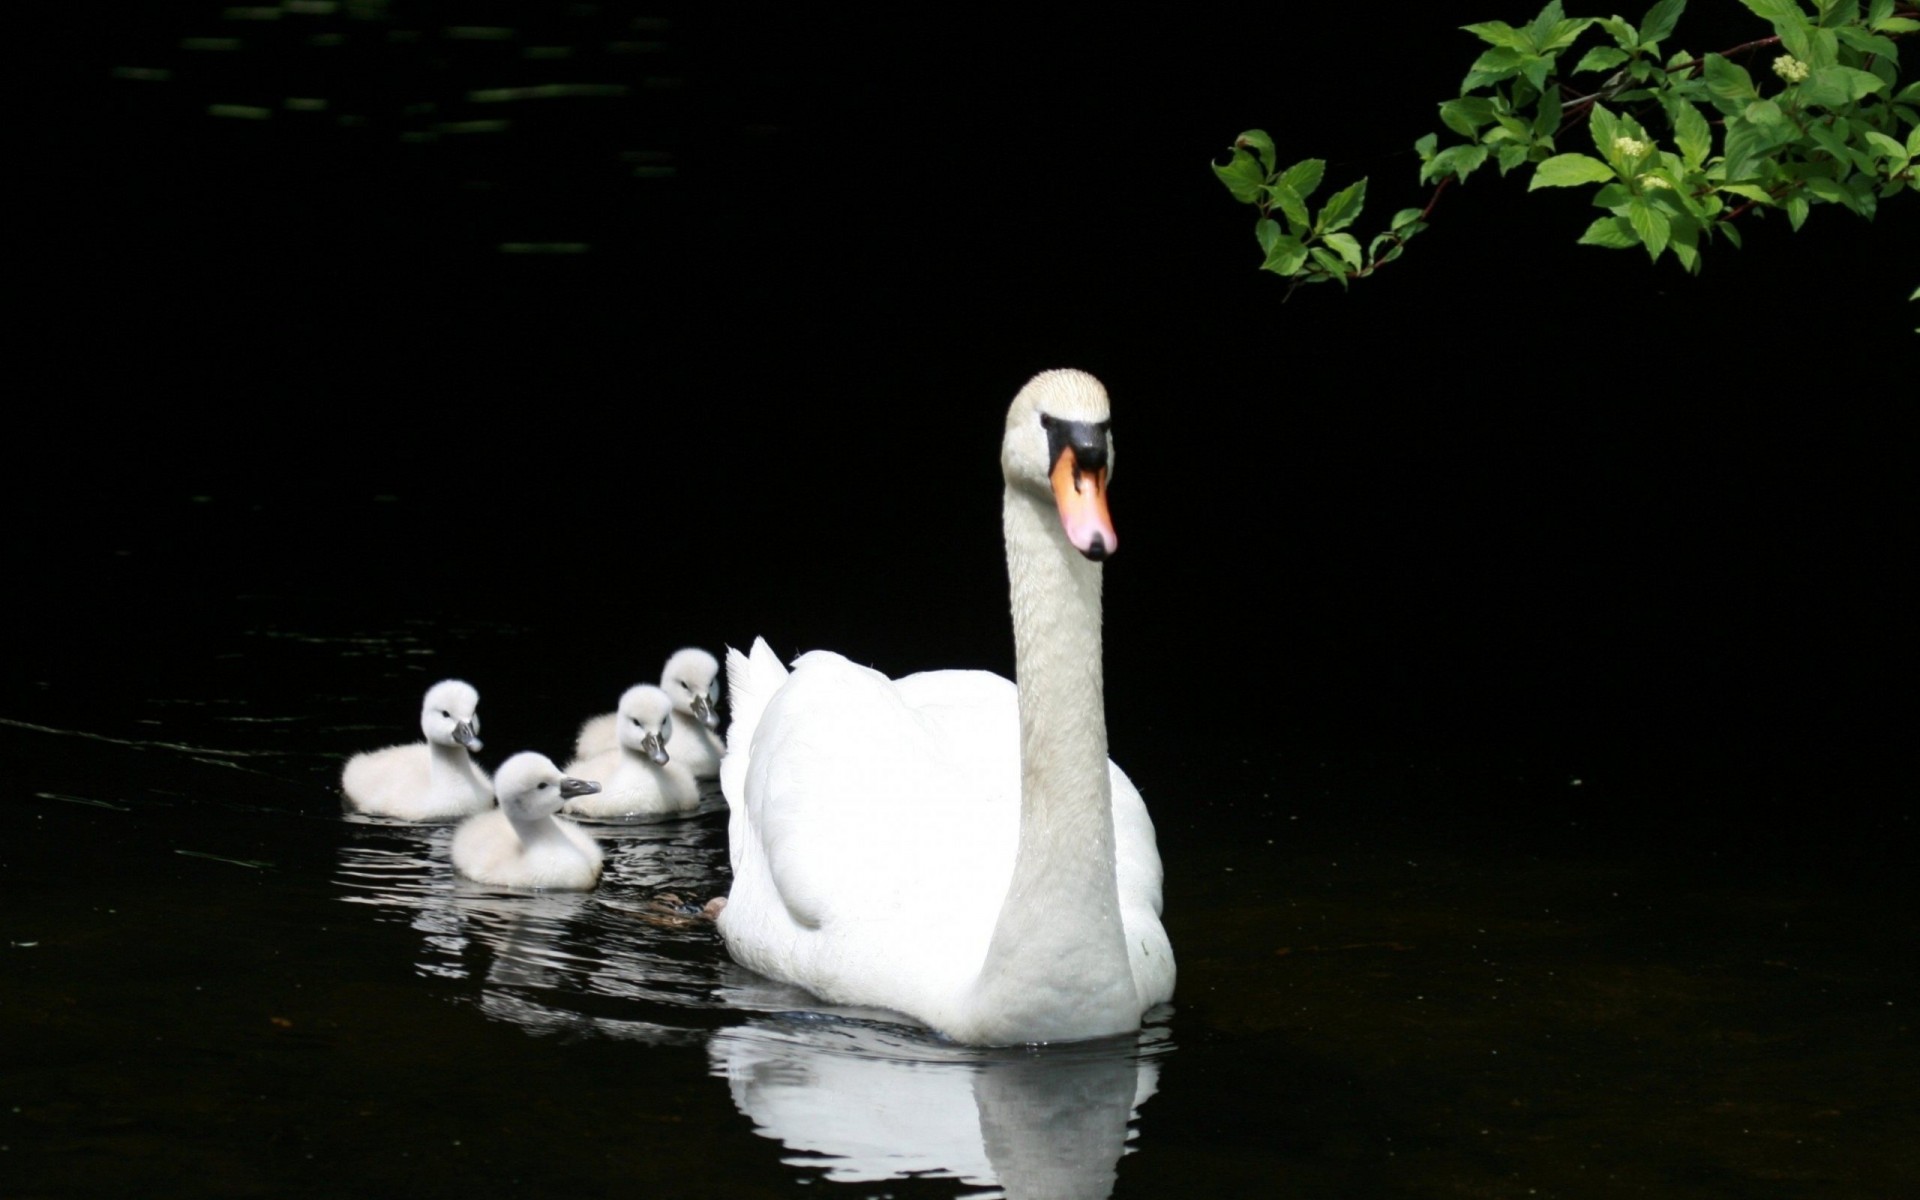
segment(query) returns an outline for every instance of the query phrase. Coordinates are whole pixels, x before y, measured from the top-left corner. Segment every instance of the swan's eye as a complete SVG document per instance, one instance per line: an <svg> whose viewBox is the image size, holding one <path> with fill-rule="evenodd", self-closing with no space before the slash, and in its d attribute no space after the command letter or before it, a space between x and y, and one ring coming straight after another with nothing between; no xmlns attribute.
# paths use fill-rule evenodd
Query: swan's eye
<svg viewBox="0 0 1920 1200"><path fill-rule="evenodd" d="M549 785L545 782L542 782L537 785L538 790L546 790Z"/></svg>
<svg viewBox="0 0 1920 1200"><path fill-rule="evenodd" d="M452 715L449 711L444 709L440 711L440 715L444 718L451 719Z"/></svg>

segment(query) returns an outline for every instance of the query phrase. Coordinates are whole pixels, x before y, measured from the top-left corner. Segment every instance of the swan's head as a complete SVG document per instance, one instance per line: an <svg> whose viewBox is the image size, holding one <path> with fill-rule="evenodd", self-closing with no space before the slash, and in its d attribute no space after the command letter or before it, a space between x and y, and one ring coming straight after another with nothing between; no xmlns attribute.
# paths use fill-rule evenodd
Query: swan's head
<svg viewBox="0 0 1920 1200"><path fill-rule="evenodd" d="M1104 496L1114 466L1109 401L1103 386L1092 376L1076 369L1042 371L1023 387L1009 410L1002 450L1002 469L1008 484L1050 495L1056 505L1067 540L1088 559L1101 561L1118 547Z"/></svg>
<svg viewBox="0 0 1920 1200"><path fill-rule="evenodd" d="M649 757L656 765L665 765L669 760L666 746L672 734L674 703L667 692L655 685L641 684L628 689L620 699L616 716L618 740L623 747Z"/></svg>
<svg viewBox="0 0 1920 1200"><path fill-rule="evenodd" d="M662 672L661 685L671 697L675 708L690 715L710 729L717 729L719 724L717 708L720 693L719 664L715 656L698 647L687 647L677 651L669 658Z"/></svg>
<svg viewBox="0 0 1920 1200"><path fill-rule="evenodd" d="M464 681L449 678L436 684L426 693L421 714L421 729L428 741L442 745L460 745L473 753L484 747L479 737L480 721L476 711L479 697L476 689Z"/></svg>
<svg viewBox="0 0 1920 1200"><path fill-rule="evenodd" d="M519 753L506 760L495 773L494 787L501 808L511 820L523 822L539 820L556 814L567 799L600 791L598 782L574 779L563 774L547 756L530 751Z"/></svg>

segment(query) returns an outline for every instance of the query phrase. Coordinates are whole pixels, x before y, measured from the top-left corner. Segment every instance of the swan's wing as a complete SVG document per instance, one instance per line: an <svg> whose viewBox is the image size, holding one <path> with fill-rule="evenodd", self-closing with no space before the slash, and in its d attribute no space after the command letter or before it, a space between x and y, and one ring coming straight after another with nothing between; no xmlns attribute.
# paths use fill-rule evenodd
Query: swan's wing
<svg viewBox="0 0 1920 1200"><path fill-rule="evenodd" d="M1123 926L1127 933L1129 958L1142 1007L1151 1007L1171 998L1177 972L1169 939L1162 924L1163 870L1152 821L1140 792L1120 768L1109 760L1116 853L1116 882Z"/></svg>
<svg viewBox="0 0 1920 1200"><path fill-rule="evenodd" d="M574 751L575 760L591 759L618 748L617 731L617 713L604 713L587 719L581 726L577 735Z"/></svg>
<svg viewBox="0 0 1920 1200"><path fill-rule="evenodd" d="M1117 885L1122 904L1135 904L1143 906L1157 916L1162 912L1163 867L1157 849L1155 829L1141 794L1121 768L1109 759L1109 769L1115 832Z"/></svg>
<svg viewBox="0 0 1920 1200"><path fill-rule="evenodd" d="M936 672L895 681L829 653L813 652L796 661L791 678L766 705L753 740L745 784L747 820L781 902L796 923L815 930L833 922L886 920L906 908L925 909L927 896L951 897L950 910L970 911L986 893L995 909L1004 890L1017 828L1017 715L1011 683L981 672Z"/></svg>
<svg viewBox="0 0 1920 1200"><path fill-rule="evenodd" d="M404 808L409 797L425 794L429 785L430 753L425 743L404 743L358 754L349 759L342 771L342 789L357 808L373 811Z"/></svg>
<svg viewBox="0 0 1920 1200"><path fill-rule="evenodd" d="M612 751L586 756L577 756L561 768L562 774L572 778L605 784L616 771L622 761L620 752L617 748Z"/></svg>

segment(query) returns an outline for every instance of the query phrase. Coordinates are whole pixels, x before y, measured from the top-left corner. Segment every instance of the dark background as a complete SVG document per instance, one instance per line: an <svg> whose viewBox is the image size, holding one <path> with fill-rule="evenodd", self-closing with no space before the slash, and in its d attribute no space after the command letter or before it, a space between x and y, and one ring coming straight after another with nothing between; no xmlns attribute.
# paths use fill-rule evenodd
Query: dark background
<svg viewBox="0 0 1920 1200"><path fill-rule="evenodd" d="M1109 704L1116 758L1149 741L1190 761L1234 758L1310 807L1341 762L1456 775L1448 822L1584 826L1631 840L1796 849L1820 837L1841 860L1910 843L1911 538L1915 249L1913 196L1887 203L1875 224L1823 207L1796 236L1777 218L1749 224L1745 250L1714 244L1698 279L1641 254L1575 247L1587 201L1484 174L1451 191L1405 260L1352 290L1286 288L1259 270L1251 219L1207 169L1242 128L1270 129L1287 158L1329 158L1329 187L1370 176L1365 232L1425 196L1410 149L1478 50L1458 24L1532 14L1452 2L1408 12L980 18L952 9L855 18L725 7L394 7L383 28L515 24L518 41L391 40L337 17L345 41L316 51L283 19L228 54L182 50L182 36L229 33L215 5L177 5L106 25L78 15L47 43L15 241L25 299L8 449L17 707L78 705L98 689L190 689L205 641L254 596L315 625L506 622L535 632L504 681L555 703L549 739L684 643L834 647L895 673L945 664L1010 669L994 452L1006 402L1032 372L1069 364L1100 374L1115 399L1118 553L1107 585ZM471 89L561 79L626 83L628 96L475 104ZM1699 9L1673 42L1700 51L1755 37L1748 19ZM284 95L325 95L329 109L256 121L209 117L208 103L277 104ZM518 47L541 39L591 48L625 37L657 48L528 64ZM502 254L507 242L588 243L583 254ZM507 133L462 135L442 123L499 117ZM161 83L114 76L126 65L169 68Z"/></svg>

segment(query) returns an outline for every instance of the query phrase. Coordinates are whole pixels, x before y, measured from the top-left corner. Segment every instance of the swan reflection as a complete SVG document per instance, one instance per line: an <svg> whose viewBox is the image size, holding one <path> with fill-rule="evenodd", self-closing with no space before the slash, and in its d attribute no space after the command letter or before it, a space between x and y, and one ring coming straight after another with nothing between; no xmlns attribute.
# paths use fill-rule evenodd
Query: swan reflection
<svg viewBox="0 0 1920 1200"><path fill-rule="evenodd" d="M450 829L350 818L335 877L344 901L371 907L378 920L402 923L418 937L418 974L465 992L482 1012L540 1037L603 1037L652 1043L707 1044L711 1069L759 1133L785 1147L784 1161L841 1182L950 1178L976 1196L1099 1197L1110 1196L1141 1107L1156 1091L1160 1057L1172 1048L1164 1022L1125 1037L1037 1048L986 1049L960 1046L867 1009L826 1007L796 988L764 979L726 960L709 923L664 918L653 899L667 890L696 901L714 892L724 874L725 830L700 820L593 828L607 850L607 876L592 893L513 892L459 879L449 860Z"/></svg>
<svg viewBox="0 0 1920 1200"><path fill-rule="evenodd" d="M345 902L372 906L384 920L405 922L421 939L415 967L420 975L478 984L475 1002L483 1012L542 1035L566 1030L649 1040L692 1040L697 1036L685 1029L684 1010L710 1006L712 937L711 925L678 923L649 903L653 895L670 890L697 897L709 890L725 853L723 835L690 821L593 827L607 854L604 880L594 893L508 891L462 879L450 863L451 827L426 827L350 819L351 836L342 843L336 879Z"/></svg>
<svg viewBox="0 0 1920 1200"><path fill-rule="evenodd" d="M1140 1107L1157 1090L1158 1056L1170 1048L1163 1026L1123 1037L1056 1046L979 1049L949 1044L917 1030L837 1013L787 1012L716 1032L708 1042L712 1071L727 1080L735 1105L754 1122L757 1131L789 1148L788 1165L812 1167L836 1182L873 1182L911 1177L956 1179L1009 1197L1092 1198L1110 1196Z"/></svg>

